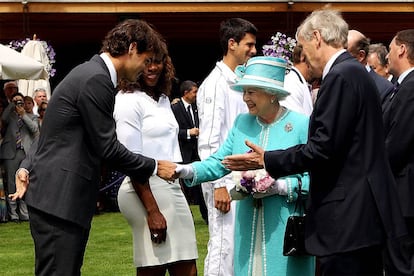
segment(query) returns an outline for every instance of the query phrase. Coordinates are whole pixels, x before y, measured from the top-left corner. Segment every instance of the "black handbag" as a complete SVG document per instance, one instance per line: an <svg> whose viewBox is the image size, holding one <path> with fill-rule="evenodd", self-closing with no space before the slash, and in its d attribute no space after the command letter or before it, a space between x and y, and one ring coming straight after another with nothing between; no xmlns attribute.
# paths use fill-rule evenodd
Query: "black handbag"
<svg viewBox="0 0 414 276"><path fill-rule="evenodd" d="M298 178L299 187L297 201L296 201L294 214L288 217L286 225L283 248L283 256L301 256L310 255L306 252L305 245L305 201L304 196L302 193L302 184L300 179Z"/></svg>

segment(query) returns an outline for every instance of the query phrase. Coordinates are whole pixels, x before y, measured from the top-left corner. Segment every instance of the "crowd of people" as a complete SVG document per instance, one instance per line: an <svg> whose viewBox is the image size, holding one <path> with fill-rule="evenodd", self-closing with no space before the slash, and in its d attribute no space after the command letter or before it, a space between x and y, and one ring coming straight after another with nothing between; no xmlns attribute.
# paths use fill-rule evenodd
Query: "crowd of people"
<svg viewBox="0 0 414 276"><path fill-rule="evenodd" d="M414 29L403 30L395 34L389 46L374 44L361 32L348 29L348 24L337 10L323 9L311 13L296 30L298 44L293 51L292 68L282 58L259 55L256 46L257 27L243 18L231 18L221 22L219 32L223 56L201 84L188 80L180 84L180 98L170 102L175 71L165 39L153 27L141 20L128 19L114 27L105 37L100 53L73 69L54 90L49 102L45 90L37 88L32 97L20 95L16 81L5 82L2 108L0 157L8 212L0 221L29 221L35 248L35 275L80 275L87 240L98 197L102 166L125 174L117 196L118 208L130 226L133 239L133 260L137 275L197 275L197 244L189 197L196 198L209 229L209 237L203 275L414 275L414 129L410 125L414 90ZM294 213L299 190L306 196L305 238L306 256L283 256L282 251L287 218Z"/></svg>
<svg viewBox="0 0 414 276"><path fill-rule="evenodd" d="M1 120L0 124L1 128L1 142L0 146L1 172L0 176L2 185L0 191L6 204L1 205L0 218L0 222L20 222L29 220L27 207L23 199L15 201L9 199L6 195L16 193L15 173L21 162L29 151L34 141L38 136L40 131L41 121L46 110L47 101L45 88L37 88L33 93L33 97L24 95L18 92L18 81L11 80L4 83L3 88L3 93L1 97ZM44 109L41 115L35 113L33 110L42 104Z"/></svg>

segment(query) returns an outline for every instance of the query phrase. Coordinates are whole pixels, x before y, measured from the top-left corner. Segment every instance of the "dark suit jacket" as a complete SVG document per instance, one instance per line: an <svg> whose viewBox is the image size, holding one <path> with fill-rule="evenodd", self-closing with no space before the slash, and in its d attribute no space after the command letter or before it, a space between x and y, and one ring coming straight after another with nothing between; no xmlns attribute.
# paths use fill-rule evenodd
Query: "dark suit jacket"
<svg viewBox="0 0 414 276"><path fill-rule="evenodd" d="M370 71L369 72L370 77L371 76L374 81L379 93L381 101L393 90L393 84L389 81L383 77L379 75L373 70L372 70Z"/></svg>
<svg viewBox="0 0 414 276"><path fill-rule="evenodd" d="M30 174L30 184L25 197L26 203L32 207L55 216L78 224L86 228L90 228L90 223L95 210L102 163L105 162L139 182L146 182L155 169L155 161L140 155L134 154L129 151L117 140L113 115L116 90L111 81L109 71L101 57L95 55L91 60L76 67L69 73L55 89L48 106L48 111L44 118L36 152L32 162Z"/></svg>
<svg viewBox="0 0 414 276"><path fill-rule="evenodd" d="M198 154L198 146L197 137L191 137L191 139L187 139L187 130L192 128L191 118L189 117L186 109L181 99L180 101L172 105L172 110L179 125L179 132L178 137L180 149L182 156L183 162L184 164L192 162L198 160L200 160ZM199 127L199 120L197 108L198 107L194 104L191 105L193 111L195 127Z"/></svg>
<svg viewBox="0 0 414 276"><path fill-rule="evenodd" d="M389 161L396 180L397 188L401 206L402 206L403 215L409 217L414 217L414 129L412 121L414 117L414 70L405 77L398 90L392 98L386 98L387 104L384 110L383 116L385 129L386 138L385 142Z"/></svg>
<svg viewBox="0 0 414 276"><path fill-rule="evenodd" d="M349 53L345 52L338 57L322 82L310 121L308 143L295 146L283 151L265 152L265 165L268 172L275 178L309 170L311 181L306 220L306 248L311 254L322 256L354 250L385 242L386 234L390 237L400 236L406 233L401 211L396 196L395 185L389 165L386 159L384 144L384 136L380 104L376 87L365 68L352 57Z"/></svg>

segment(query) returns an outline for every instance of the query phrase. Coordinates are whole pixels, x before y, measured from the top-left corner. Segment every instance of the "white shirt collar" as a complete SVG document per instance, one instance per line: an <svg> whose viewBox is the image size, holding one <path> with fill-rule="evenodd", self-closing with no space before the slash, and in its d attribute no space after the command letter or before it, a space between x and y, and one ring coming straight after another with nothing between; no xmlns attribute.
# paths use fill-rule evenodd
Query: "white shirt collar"
<svg viewBox="0 0 414 276"><path fill-rule="evenodd" d="M101 53L100 56L103 60L107 67L110 73L111 80L114 86L114 89L117 85L117 74L114 66L107 53Z"/></svg>
<svg viewBox="0 0 414 276"><path fill-rule="evenodd" d="M216 62L216 65L221 72L222 72L222 76L224 76L230 84L232 84L236 82L237 76L235 72L231 70L229 66L226 64L225 64L223 60Z"/></svg>
<svg viewBox="0 0 414 276"><path fill-rule="evenodd" d="M188 106L192 105L186 101L185 100L182 96L181 99L183 103L185 108L186 108L187 110Z"/></svg>
<svg viewBox="0 0 414 276"><path fill-rule="evenodd" d="M327 63L324 68L323 72L322 79L324 79L326 75L327 75L336 59L343 53L346 52L346 49L341 49L343 50L340 50L333 55L332 56Z"/></svg>
<svg viewBox="0 0 414 276"><path fill-rule="evenodd" d="M411 68L402 73L399 77L397 81L398 81L399 84L403 83L402 82L408 74L414 70L414 67L411 67Z"/></svg>

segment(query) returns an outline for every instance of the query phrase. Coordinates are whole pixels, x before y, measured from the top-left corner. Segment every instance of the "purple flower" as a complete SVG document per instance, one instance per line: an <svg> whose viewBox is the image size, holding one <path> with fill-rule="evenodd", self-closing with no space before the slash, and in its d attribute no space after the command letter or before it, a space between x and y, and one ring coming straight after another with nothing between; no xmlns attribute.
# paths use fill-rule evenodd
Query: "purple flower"
<svg viewBox="0 0 414 276"><path fill-rule="evenodd" d="M282 32L277 32L266 45L263 45L262 50L263 55L266 56L270 56L277 57L285 59L288 63L290 65L292 65L292 60L293 50L296 45L296 40L281 33Z"/></svg>

